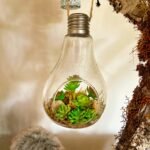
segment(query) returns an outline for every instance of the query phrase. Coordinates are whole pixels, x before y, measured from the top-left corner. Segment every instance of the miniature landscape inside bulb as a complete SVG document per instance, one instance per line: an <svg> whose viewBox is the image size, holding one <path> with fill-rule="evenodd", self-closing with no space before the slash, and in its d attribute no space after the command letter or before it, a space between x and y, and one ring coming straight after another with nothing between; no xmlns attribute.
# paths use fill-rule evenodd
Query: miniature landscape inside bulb
<svg viewBox="0 0 150 150"><path fill-rule="evenodd" d="M45 110L50 118L55 122L60 125L70 128L80 128L87 127L95 123L101 116L103 112L105 107L103 91L99 94L98 93L93 86L86 81L82 79L79 76L75 75L71 77L70 77L60 86L56 92L53 97L52 97L47 100L45 100L44 105Z"/></svg>

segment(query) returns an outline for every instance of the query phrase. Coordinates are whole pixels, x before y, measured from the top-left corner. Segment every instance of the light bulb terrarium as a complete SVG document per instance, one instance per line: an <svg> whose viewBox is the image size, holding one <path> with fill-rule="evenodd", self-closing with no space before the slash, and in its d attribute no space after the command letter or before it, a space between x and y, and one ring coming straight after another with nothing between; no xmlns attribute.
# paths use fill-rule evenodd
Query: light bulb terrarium
<svg viewBox="0 0 150 150"><path fill-rule="evenodd" d="M92 38L89 34L89 18L86 14L78 13L74 13L69 16L68 23L68 34L66 35L64 40L62 53L60 58L56 66L50 75L45 87L43 96L44 100L44 107L46 112L51 119L56 123L62 126L70 128L82 128L87 127L95 123L102 115L105 108L106 102L106 95L104 81L102 76L98 68L94 57L93 50L93 42Z"/></svg>

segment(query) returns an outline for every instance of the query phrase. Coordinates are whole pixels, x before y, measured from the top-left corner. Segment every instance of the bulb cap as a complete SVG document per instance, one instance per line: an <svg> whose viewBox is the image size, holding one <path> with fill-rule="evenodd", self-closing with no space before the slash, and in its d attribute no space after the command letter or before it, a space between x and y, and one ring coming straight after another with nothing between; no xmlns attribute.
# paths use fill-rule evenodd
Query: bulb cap
<svg viewBox="0 0 150 150"><path fill-rule="evenodd" d="M89 19L88 15L81 13L74 13L70 15L68 19L68 35L71 36L89 36Z"/></svg>

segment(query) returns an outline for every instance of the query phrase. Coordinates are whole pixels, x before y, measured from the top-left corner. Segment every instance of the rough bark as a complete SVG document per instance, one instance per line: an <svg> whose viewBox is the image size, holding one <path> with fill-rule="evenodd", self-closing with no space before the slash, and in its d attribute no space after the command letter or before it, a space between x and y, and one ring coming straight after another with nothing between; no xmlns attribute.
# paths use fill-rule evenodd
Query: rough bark
<svg viewBox="0 0 150 150"><path fill-rule="evenodd" d="M137 47L138 55L140 62L137 66L137 70L139 73L140 81L139 85L135 88L133 96L127 107L127 108L124 109L124 114L123 118L124 118L125 125L122 129L117 137L117 144L115 149L118 150L138 150L142 148L147 149L145 148L149 148L150 142L150 0L109 0L111 5L115 8L114 9L117 13L121 13L126 17L130 20L129 21L133 23L141 32L141 37L139 41L138 42ZM148 147L146 147L146 142L148 142Z"/></svg>

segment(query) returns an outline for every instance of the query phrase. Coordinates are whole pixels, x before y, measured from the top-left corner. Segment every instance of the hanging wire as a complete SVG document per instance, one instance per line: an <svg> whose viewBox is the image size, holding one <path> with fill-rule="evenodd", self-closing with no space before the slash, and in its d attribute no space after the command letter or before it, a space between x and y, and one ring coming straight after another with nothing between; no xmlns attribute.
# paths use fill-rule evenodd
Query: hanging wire
<svg viewBox="0 0 150 150"><path fill-rule="evenodd" d="M91 22L91 20L93 16L93 12L94 0L92 0L91 3L90 15L89 19Z"/></svg>
<svg viewBox="0 0 150 150"><path fill-rule="evenodd" d="M93 16L93 10L94 4L94 0L92 0L91 3L90 16L89 18L90 22ZM99 1L100 0L97 0L96 5L98 7L101 5Z"/></svg>
<svg viewBox="0 0 150 150"><path fill-rule="evenodd" d="M66 6L67 10L67 17L69 17L70 13L70 0L67 0Z"/></svg>

